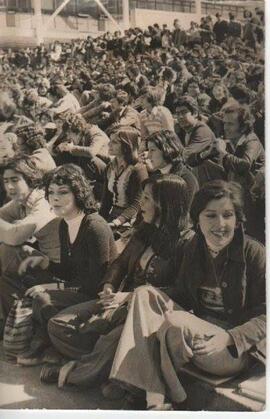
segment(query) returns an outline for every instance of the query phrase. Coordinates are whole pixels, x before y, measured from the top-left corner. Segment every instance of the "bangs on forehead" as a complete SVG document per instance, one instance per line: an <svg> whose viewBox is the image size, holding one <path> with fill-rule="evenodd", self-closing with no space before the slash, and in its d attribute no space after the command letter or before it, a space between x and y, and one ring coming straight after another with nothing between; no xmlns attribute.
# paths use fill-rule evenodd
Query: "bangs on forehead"
<svg viewBox="0 0 270 419"><path fill-rule="evenodd" d="M19 176L23 176L23 174L19 172L14 170L15 169L5 168L4 171L3 175L3 179L8 178L17 178ZM8 175L6 172L8 171L12 171L13 173Z"/></svg>
<svg viewBox="0 0 270 419"><path fill-rule="evenodd" d="M57 175L53 176L49 183L49 186L53 184L55 184L59 186L65 186L70 187L71 183L70 179L66 176L60 176L59 174L55 174Z"/></svg>

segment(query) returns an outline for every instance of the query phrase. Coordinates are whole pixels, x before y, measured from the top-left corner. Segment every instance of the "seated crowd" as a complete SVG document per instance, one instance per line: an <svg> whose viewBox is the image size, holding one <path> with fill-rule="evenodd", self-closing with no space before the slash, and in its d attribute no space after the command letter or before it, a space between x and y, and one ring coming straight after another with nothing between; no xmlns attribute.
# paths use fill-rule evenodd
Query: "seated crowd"
<svg viewBox="0 0 270 419"><path fill-rule="evenodd" d="M214 25L211 17L203 18L200 25L192 22L189 31L184 31L175 19L173 31L155 24L146 30L136 28L92 38L25 49L2 51L0 60L0 295L4 349L9 360L25 366L42 365L40 377L42 383L56 383L60 386L101 386L105 398L124 398L126 407L154 410L185 410L187 396L181 378L181 368L190 361L199 369L218 376L229 376L246 370L256 359L265 364L266 312L265 308L264 113L264 29L262 11L256 13L245 12L241 23L231 14L228 22L217 13Z"/></svg>

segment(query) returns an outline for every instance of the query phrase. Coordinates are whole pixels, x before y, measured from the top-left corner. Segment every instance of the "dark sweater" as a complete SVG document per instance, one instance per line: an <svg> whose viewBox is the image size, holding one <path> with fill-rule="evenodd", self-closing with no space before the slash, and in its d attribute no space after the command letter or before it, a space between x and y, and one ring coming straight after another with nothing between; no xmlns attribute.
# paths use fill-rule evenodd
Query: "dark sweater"
<svg viewBox="0 0 270 419"><path fill-rule="evenodd" d="M116 249L112 232L103 218L96 213L85 215L82 221L76 238L73 244L69 243L68 226L66 222L62 220L59 226L59 233L61 253L59 268L56 273L65 282L67 287L79 287L81 291L91 298L96 298L100 287L101 282L107 270L107 268L116 256Z"/></svg>

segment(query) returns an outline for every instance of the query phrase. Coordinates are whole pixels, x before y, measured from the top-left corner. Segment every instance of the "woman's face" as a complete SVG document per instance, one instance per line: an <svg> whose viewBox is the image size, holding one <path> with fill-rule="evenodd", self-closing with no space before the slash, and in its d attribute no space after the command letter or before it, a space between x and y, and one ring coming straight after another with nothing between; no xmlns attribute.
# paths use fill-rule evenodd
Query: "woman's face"
<svg viewBox="0 0 270 419"><path fill-rule="evenodd" d="M143 192L140 205L141 209L141 213L144 221L145 222L149 224L153 223L156 213L156 206L152 193L152 188L150 185L146 185L143 191Z"/></svg>
<svg viewBox="0 0 270 419"><path fill-rule="evenodd" d="M68 219L72 218L78 214L79 210L76 204L75 197L69 185L63 184L64 185L59 185L51 183L48 189L48 197L49 203L57 216Z"/></svg>
<svg viewBox="0 0 270 419"><path fill-rule="evenodd" d="M48 90L46 86L41 84L40 86L39 84L38 90L38 94L41 96L45 96L47 94Z"/></svg>
<svg viewBox="0 0 270 419"><path fill-rule="evenodd" d="M199 225L206 242L211 249L218 251L222 250L225 247L231 242L234 236L234 232L237 224L236 216L234 206L232 202L229 198L224 197L220 199L211 200L200 214L199 217Z"/></svg>
<svg viewBox="0 0 270 419"><path fill-rule="evenodd" d="M198 97L196 96L198 96L200 92L200 88L199 88L198 84L194 83L190 83L188 87L188 94L193 97L196 98Z"/></svg>
<svg viewBox="0 0 270 419"><path fill-rule="evenodd" d="M225 94L223 86L219 85L215 85L213 89L213 96L214 96L216 100L221 100L225 95Z"/></svg>
<svg viewBox="0 0 270 419"><path fill-rule="evenodd" d="M122 150L121 143L117 135L111 135L109 145L109 153L111 156L115 156L117 157L122 156Z"/></svg>
<svg viewBox="0 0 270 419"><path fill-rule="evenodd" d="M157 146L154 142L149 141L148 146L148 159L150 160L152 168L155 170L160 169L164 167L168 164L165 160L163 154L163 153Z"/></svg>
<svg viewBox="0 0 270 419"><path fill-rule="evenodd" d="M10 199L16 201L21 202L25 200L31 192L31 188L29 187L22 174L10 169L8 169L4 171L3 180L5 189L7 194Z"/></svg>

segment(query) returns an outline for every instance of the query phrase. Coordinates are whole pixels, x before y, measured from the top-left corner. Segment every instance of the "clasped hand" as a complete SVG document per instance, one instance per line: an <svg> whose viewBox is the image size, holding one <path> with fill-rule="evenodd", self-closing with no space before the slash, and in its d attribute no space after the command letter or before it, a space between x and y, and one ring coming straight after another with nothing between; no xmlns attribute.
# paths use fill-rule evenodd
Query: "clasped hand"
<svg viewBox="0 0 270 419"><path fill-rule="evenodd" d="M204 338L198 339L200 340L194 342L192 350L194 355L210 355L223 350L228 346L233 344L234 343L232 338L230 334L224 330L223 330L216 332L214 335L210 336L205 335Z"/></svg>
<svg viewBox="0 0 270 419"><path fill-rule="evenodd" d="M119 292L113 293L112 290L107 290L99 293L100 301L100 302L105 309L110 309L119 307L120 305L129 300L129 298L131 293L127 292Z"/></svg>

